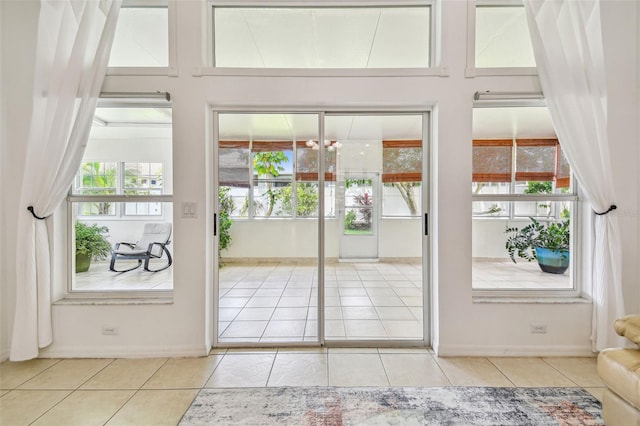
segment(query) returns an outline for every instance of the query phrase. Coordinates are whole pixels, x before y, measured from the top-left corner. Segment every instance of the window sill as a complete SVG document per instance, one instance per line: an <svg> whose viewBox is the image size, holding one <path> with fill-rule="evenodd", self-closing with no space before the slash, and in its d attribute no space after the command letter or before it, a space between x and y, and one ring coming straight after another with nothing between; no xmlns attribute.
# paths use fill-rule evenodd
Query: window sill
<svg viewBox="0 0 640 426"><path fill-rule="evenodd" d="M199 68L195 68L192 73L193 77L210 76L259 76L294 77L387 77L410 76L422 76L445 77L449 77L449 72L446 67L416 68L390 68L368 69L336 69L332 68L320 69L280 68L256 68L203 67Z"/></svg>
<svg viewBox="0 0 640 426"><path fill-rule="evenodd" d="M108 76L144 76L148 75L157 76L171 76L173 77L178 76L177 68L173 67L108 67L106 74Z"/></svg>
<svg viewBox="0 0 640 426"><path fill-rule="evenodd" d="M470 78L486 76L538 76L537 67L516 67L476 68L470 67L465 69L465 77Z"/></svg>
<svg viewBox="0 0 640 426"><path fill-rule="evenodd" d="M484 304L590 304L593 302L587 298L579 297L507 297L485 296L474 296L472 299L473 303Z"/></svg>
<svg viewBox="0 0 640 426"><path fill-rule="evenodd" d="M64 298L53 303L54 306L75 305L165 305L174 303L173 297L147 298L110 298L88 297L79 298L74 297L70 298Z"/></svg>

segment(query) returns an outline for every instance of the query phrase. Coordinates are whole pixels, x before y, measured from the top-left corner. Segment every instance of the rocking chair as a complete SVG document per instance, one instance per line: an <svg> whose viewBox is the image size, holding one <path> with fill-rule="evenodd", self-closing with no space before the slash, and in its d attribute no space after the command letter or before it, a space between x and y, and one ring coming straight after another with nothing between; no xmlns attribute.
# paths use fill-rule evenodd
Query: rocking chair
<svg viewBox="0 0 640 426"><path fill-rule="evenodd" d="M139 268L144 263L144 270L150 272L157 272L169 268L172 264L172 257L167 247L170 243L170 238L172 230L172 223L146 223L144 229L143 234L137 243L117 242L112 252L110 266L110 270L114 272L127 272ZM132 268L120 270L116 269L115 264L117 259L137 260L138 264ZM161 259L165 253L168 263L159 269L150 269L149 266L150 259ZM121 249L121 245L127 247Z"/></svg>

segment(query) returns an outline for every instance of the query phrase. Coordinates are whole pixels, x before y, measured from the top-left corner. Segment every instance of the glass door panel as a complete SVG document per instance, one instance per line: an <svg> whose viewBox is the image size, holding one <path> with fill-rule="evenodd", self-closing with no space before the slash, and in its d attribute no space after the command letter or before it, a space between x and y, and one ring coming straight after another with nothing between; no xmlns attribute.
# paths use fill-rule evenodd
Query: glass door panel
<svg viewBox="0 0 640 426"><path fill-rule="evenodd" d="M424 340L423 313L424 290L423 279L423 176L425 172L423 149L423 114L327 114L325 120L325 136L336 153L336 163L324 167L335 167L336 185L336 217L325 219L324 246L325 259L324 272L324 328L326 341L420 341Z"/></svg>
<svg viewBox="0 0 640 426"><path fill-rule="evenodd" d="M318 227L319 195L318 150L313 148L313 141L317 144L319 123L317 114L241 113L218 113L216 145L219 244L217 340L219 344L238 343L276 343L318 341L318 289Z"/></svg>

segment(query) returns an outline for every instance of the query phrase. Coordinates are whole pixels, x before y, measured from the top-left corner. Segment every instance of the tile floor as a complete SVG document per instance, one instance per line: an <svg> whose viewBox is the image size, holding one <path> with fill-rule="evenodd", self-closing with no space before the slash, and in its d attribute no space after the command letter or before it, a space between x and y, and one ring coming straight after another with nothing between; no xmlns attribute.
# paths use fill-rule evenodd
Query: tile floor
<svg viewBox="0 0 640 426"><path fill-rule="evenodd" d="M542 272L536 262L528 262L520 259L515 265L509 258L501 261L493 259L487 260L480 258L474 258L473 262L472 277L472 288L477 290L490 289L506 289L510 290L535 289L572 289L572 284L569 271L562 274L554 274Z"/></svg>
<svg viewBox="0 0 640 426"><path fill-rule="evenodd" d="M122 359L39 359L23 362L5 362L0 365L0 425L176 425L201 388L288 386L469 386L530 387L552 386L585 388L598 399L602 398L604 384L596 374L596 358L439 358L427 349L383 349L371 348L355 349L293 349L215 350L207 357L195 358Z"/></svg>
<svg viewBox="0 0 640 426"><path fill-rule="evenodd" d="M219 341L223 343L238 342L266 342L317 341L317 266L308 264L268 263L247 265L230 263L220 269ZM325 266L325 337L330 340L397 339L422 339L422 270L420 262L391 263L382 262L378 263L336 263Z"/></svg>

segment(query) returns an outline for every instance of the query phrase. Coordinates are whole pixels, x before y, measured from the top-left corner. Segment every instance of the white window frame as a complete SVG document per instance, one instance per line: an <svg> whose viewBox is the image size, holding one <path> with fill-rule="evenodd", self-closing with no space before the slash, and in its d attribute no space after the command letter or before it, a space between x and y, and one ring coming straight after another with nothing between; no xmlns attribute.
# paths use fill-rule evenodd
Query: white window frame
<svg viewBox="0 0 640 426"><path fill-rule="evenodd" d="M175 206L173 194L151 195L138 195L134 196L121 194L111 195L89 195L73 194L73 188L70 188L69 194L66 198L67 250L67 272L66 289L61 301L55 303L71 304L75 303L84 304L88 303L92 300L96 300L102 303L127 304L137 300L144 300L144 303L156 303L163 304L172 302L174 290L112 290L94 291L73 289L73 283L75 272L73 259L75 258L73 234L75 221L79 218L89 221L96 218L116 221L139 221L160 220L165 217L165 210L168 206L162 206L162 216L127 216L123 215L107 216L75 216L75 203L82 202L108 201L116 203L135 202L151 202L170 203L171 207ZM102 102L115 107L150 107L159 106L172 108L169 95L160 92L152 93L115 92L100 94L108 97L98 100L98 107ZM163 193L165 189L164 172L165 164L163 161ZM127 162L123 160L117 160L118 166ZM179 216L174 213L172 223Z"/></svg>
<svg viewBox="0 0 640 426"><path fill-rule="evenodd" d="M573 203L571 211L570 226L571 250L570 263L570 278L573 288L569 289L481 289L472 289L472 295L475 302L489 302L500 301L504 302L521 301L529 303L537 298L545 300L556 299L564 302L570 299L582 301L581 271L582 255L581 239L579 233L581 227L579 188L572 173L571 178L571 193L561 194L471 194L471 202L480 201L493 201L513 203L519 201L569 201ZM510 101L475 101L472 108L481 108L485 107L494 108L500 106L522 106L533 102L512 100ZM514 209L510 207L509 217L479 217L471 215L471 221L508 220L524 218L519 216L514 218L512 214ZM541 101L534 102L540 106Z"/></svg>
<svg viewBox="0 0 640 426"><path fill-rule="evenodd" d="M479 6L523 6L522 0L467 0L467 16L468 20L467 25L467 65L465 71L465 77L470 78L484 76L538 76L537 67L476 67L475 61L476 47L476 8Z"/></svg>
<svg viewBox="0 0 640 426"><path fill-rule="evenodd" d="M178 77L177 56L177 15L176 10L177 4L177 0L123 0L122 8L130 7L135 8L168 8L168 67L108 67L105 75L120 75L127 76L150 75L161 75L174 77Z"/></svg>
<svg viewBox="0 0 640 426"><path fill-rule="evenodd" d="M448 77L449 73L448 69L440 65L440 43L441 37L440 0L383 0L379 2L373 2L369 0L313 0L309 1L301 0L264 0L260 1L234 0L206 0L206 27L203 33L203 67L194 70L193 76L301 76L306 77L325 76L431 76ZM296 68L246 68L218 67L214 66L214 46L213 11L215 7L346 7L401 7L403 6L417 6L430 7L430 37L429 56L430 66L425 68L382 68L376 69Z"/></svg>

